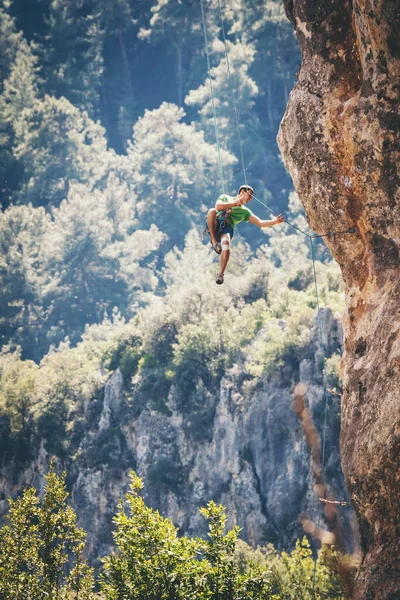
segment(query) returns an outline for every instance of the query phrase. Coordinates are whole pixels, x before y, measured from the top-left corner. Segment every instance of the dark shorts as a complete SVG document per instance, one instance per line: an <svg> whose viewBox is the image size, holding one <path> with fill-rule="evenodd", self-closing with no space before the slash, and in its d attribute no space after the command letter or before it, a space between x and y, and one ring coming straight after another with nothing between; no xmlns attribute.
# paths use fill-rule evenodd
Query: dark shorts
<svg viewBox="0 0 400 600"><path fill-rule="evenodd" d="M234 234L234 230L231 224L225 223L225 224L221 226L221 225L223 221L217 218L217 240L220 241L223 234L229 233L232 240Z"/></svg>

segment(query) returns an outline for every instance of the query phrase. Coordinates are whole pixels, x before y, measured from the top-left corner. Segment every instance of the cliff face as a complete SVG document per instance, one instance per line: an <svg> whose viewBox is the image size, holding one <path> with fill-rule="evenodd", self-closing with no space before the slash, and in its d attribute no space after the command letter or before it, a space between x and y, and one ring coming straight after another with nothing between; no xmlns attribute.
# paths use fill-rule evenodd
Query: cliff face
<svg viewBox="0 0 400 600"><path fill-rule="evenodd" d="M88 405L84 423L84 434L73 456L66 457L56 466L67 470L72 502L81 524L88 533L88 552L93 562L112 549L111 523L118 501L126 493L129 470L133 468L145 480L145 501L173 520L183 533L194 535L206 534L205 523L198 510L212 499L227 506L228 526L239 525L242 529L241 537L253 544L272 542L279 548L292 546L295 540L304 535L299 516L306 512L314 521L321 507L313 492L309 452L300 423L293 409L293 384L300 380L308 386L306 402L320 428L324 417L323 360L318 331L315 326L300 361L288 362L270 378L248 379L240 362L224 374L219 389L208 390L200 378L193 385L188 406L182 406L177 389L172 388L162 410L155 410L142 403L138 380L128 391L118 368L111 376L96 404ZM0 479L0 508L3 514L7 508L6 497L15 495L23 486L34 485L41 491L49 459L42 444L38 458L13 482L11 469L2 471ZM335 496L342 499L346 494L340 466L338 445L339 423L337 398L331 396L328 414L326 472ZM342 346L342 327L329 309L321 309L323 336L328 356ZM343 508L348 539L351 546L350 509Z"/></svg>
<svg viewBox="0 0 400 600"><path fill-rule="evenodd" d="M284 0L287 15L294 25L302 53L302 61L297 84L291 94L277 141L312 228L318 233L346 230L355 226L356 234L326 237L326 243L341 267L346 286L347 308L344 320L344 391L342 402L341 456L346 482L359 520L363 558L356 584L356 597L364 599L395 599L400 595L400 399L400 207L398 166L400 157L399 121L400 25L400 6L397 0L338 0L314 3L310 0Z"/></svg>

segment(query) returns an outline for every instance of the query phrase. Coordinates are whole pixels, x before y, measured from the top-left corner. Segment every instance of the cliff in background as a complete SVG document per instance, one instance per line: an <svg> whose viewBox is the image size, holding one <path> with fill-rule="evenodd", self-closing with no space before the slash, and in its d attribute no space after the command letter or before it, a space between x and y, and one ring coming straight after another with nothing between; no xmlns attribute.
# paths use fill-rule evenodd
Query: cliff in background
<svg viewBox="0 0 400 600"><path fill-rule="evenodd" d="M144 478L146 502L173 520L183 533L195 535L207 534L198 509L212 499L227 506L228 526L238 525L242 528L241 537L254 545L272 542L279 549L292 547L296 539L305 535L298 517L304 512L315 521L322 508L314 494L309 452L300 423L293 409L293 386L300 380L308 385L306 401L318 426L322 427L325 403L322 370L324 363L316 323L299 360L288 360L269 377L250 378L246 374L239 353L236 365L224 373L219 388L210 390L200 377L193 383L188 400L183 406L177 389L172 385L165 405L156 408L143 398L143 387L140 373L133 381L133 386L127 386L119 368L110 377L98 398L87 404L85 415L76 422L68 455L56 460L57 468L66 468L73 506L77 512L80 523L88 533L88 552L93 563L112 549L111 522L118 501L127 491L129 469L133 468ZM7 511L6 498L17 494L23 486L34 485L42 491L50 457L43 443L36 458L15 477L15 464L2 469L0 483L1 511ZM341 499L346 497L338 450L340 416L337 396L330 396L328 407L325 472L335 497ZM329 308L321 310L324 343L328 357L342 347L342 327ZM349 550L353 548L350 508L342 507ZM152 390L156 389L157 380L152 380Z"/></svg>
<svg viewBox="0 0 400 600"><path fill-rule="evenodd" d="M356 234L326 238L328 247L341 267L346 287L347 308L344 319L344 392L342 402L341 456L346 481L359 522L363 557L356 583L356 598L369 599L398 599L400 592L400 517L399 508L400 486L399 470L400 448L400 319L400 209L398 164L400 156L399 127L400 7L397 0L370 1L366 0L322 2L284 0L287 15L294 25L302 53L302 61L297 84L291 94L278 139L283 156L312 228L318 233L356 228Z"/></svg>

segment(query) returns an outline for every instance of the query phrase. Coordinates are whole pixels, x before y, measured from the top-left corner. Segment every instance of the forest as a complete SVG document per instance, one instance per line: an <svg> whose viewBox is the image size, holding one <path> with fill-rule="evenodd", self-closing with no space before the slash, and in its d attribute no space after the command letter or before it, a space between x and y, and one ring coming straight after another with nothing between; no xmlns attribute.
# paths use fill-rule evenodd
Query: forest
<svg viewBox="0 0 400 600"><path fill-rule="evenodd" d="M295 37L279 0L254 1L228 0L219 14L217 0L205 1L205 23L210 46L211 72L224 178L221 182L205 51L200 2L189 0L21 0L2 0L0 11L0 249L0 460L2 473L17 491L19 478L42 449L62 468L78 463L87 422L98 418L106 381L118 369L122 374L126 399L135 390L134 416L147 409L169 416L171 389L196 441L208 437L207 425L212 414L203 409L193 391L198 380L215 396L225 373L239 363L249 390L291 366L295 371L308 352L317 307L310 247L306 237L287 224L264 231L245 223L236 234L224 289L214 285L218 259L207 242L200 239L207 211L223 191L234 196L246 177L260 199L276 214L283 211L289 222L311 234L298 199L281 160L275 138L300 61ZM138 589L160 567L149 557L142 582L126 580L130 557L124 543L139 527L119 509L115 539L121 558L107 558L101 586L106 598L312 598L312 552L306 539L281 556L270 546L257 554L243 542L244 563L260 560L250 571L231 560L237 543L238 529L224 534L225 517L219 504L209 505L202 512L212 530L211 542L176 536L174 525L140 501L141 480L134 474L127 498L132 511L164 540L166 556L178 552L166 577L175 591L122 595L119 584ZM341 273L321 240L315 242L319 303L339 317L344 307ZM91 598L91 572L82 559L84 535L68 512L70 543L75 544L76 568L61 586L65 597ZM40 565L30 584L21 580L9 598L43 598L60 575L48 575L40 540L31 557L13 557L19 563ZM27 532L39 516L39 501L33 490L9 504L4 494L0 498L18 522L18 511L26 512ZM319 570L320 598L339 598L338 585L322 549ZM330 387L340 390L340 344L335 344L321 363ZM55 504L66 502L66 483L51 470L47 481ZM340 425L339 407L333 396L328 415L335 432L328 444L335 446ZM115 439L98 448L97 460L106 464L113 451ZM0 555L0 589L7 589L5 566L11 557ZM253 200L250 208L262 218L271 218L265 207ZM303 595L290 595L290 581L298 576ZM1 529L2 540L22 533L12 529L12 522ZM127 472L136 465L127 455L119 467ZM85 581L79 595L71 596L75 579ZM225 31L232 77L230 82L224 51ZM214 590L237 585L237 596ZM64 546L54 560L62 571ZM146 557L141 540L135 552ZM186 559L185 574L175 565ZM149 473L138 473L151 486ZM175 577L185 582L177 592ZM225 579L221 587L212 577Z"/></svg>

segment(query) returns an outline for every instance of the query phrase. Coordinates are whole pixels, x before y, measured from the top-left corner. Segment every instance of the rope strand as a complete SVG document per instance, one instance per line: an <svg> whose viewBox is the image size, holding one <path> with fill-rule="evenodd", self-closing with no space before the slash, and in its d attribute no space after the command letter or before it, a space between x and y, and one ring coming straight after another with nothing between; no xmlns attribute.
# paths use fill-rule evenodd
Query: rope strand
<svg viewBox="0 0 400 600"><path fill-rule="evenodd" d="M244 158L243 148L243 144L240 131L240 126L235 96L233 84L233 78L232 80L230 65L226 39L224 23L221 5L220 0L218 0L219 13L221 24L221 28L223 36L224 47L225 57L228 72L229 84L234 109L236 125L237 132L238 136L241 159L245 185L247 185L247 176Z"/></svg>
<svg viewBox="0 0 400 600"><path fill-rule="evenodd" d="M302 234L311 239L312 236L311 236L292 223L286 220L285 219L285 223ZM275 214L276 211L274 211L262 201L257 197L253 194L252 198L254 199L266 208L271 214Z"/></svg>
<svg viewBox="0 0 400 600"><path fill-rule="evenodd" d="M215 106L213 89L211 73L211 69L209 52L207 32L203 2L203 0L200 0L201 8L202 20L207 60L208 77L209 81L211 100L212 102L214 125L217 148L219 170L222 183L222 189L224 195L225 193L225 181L223 167L221 157L219 137L218 126Z"/></svg>

